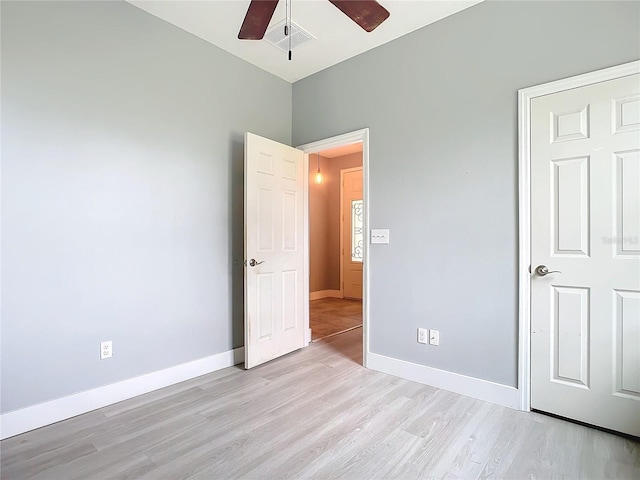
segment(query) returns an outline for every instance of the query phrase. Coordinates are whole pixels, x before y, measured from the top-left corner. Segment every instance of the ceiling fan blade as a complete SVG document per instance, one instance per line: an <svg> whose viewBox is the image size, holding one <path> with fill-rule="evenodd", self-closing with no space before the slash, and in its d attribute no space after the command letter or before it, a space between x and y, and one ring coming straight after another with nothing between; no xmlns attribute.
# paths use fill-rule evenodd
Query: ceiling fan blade
<svg viewBox="0 0 640 480"><path fill-rule="evenodd" d="M384 7L374 0L328 0L334 5L366 31L371 32L389 17L390 13Z"/></svg>
<svg viewBox="0 0 640 480"><path fill-rule="evenodd" d="M278 0L252 0L250 4L238 35L238 39L259 40L263 38L270 21L278 4Z"/></svg>

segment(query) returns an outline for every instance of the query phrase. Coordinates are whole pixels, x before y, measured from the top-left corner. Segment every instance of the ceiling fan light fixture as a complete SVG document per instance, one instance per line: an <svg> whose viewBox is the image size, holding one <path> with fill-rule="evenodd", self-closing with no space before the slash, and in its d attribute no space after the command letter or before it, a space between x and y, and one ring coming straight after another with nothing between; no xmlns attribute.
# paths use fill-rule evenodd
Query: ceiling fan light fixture
<svg viewBox="0 0 640 480"><path fill-rule="evenodd" d="M373 31L390 16L390 12L375 0L327 0L367 32ZM239 39L258 40L263 38L278 4L278 0L251 0L238 36ZM285 25L287 30L284 36L291 39L292 47L295 40L292 38L291 6L292 0L288 0L285 8L286 12Z"/></svg>

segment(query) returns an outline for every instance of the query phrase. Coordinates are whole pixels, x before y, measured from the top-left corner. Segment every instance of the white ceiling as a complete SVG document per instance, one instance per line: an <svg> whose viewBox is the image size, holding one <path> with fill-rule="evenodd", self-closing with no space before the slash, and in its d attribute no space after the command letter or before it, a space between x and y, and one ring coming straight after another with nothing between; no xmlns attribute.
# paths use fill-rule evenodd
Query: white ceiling
<svg viewBox="0 0 640 480"><path fill-rule="evenodd" d="M246 0L127 0L132 4L209 42L247 61L292 83L298 80L462 10L478 3L483 0L378 0L390 13L390 17L371 33L367 33L327 0L293 0L291 11L293 21L316 38L294 49L292 62L287 59L287 54L265 41L238 40L237 36L250 1ZM271 26L285 19L285 0L280 0L270 24Z"/></svg>

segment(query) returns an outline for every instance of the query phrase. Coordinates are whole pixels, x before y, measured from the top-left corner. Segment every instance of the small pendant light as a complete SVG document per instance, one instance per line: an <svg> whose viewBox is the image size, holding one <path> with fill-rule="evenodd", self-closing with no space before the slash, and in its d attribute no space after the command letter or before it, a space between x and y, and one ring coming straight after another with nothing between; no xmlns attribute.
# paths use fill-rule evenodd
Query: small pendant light
<svg viewBox="0 0 640 480"><path fill-rule="evenodd" d="M317 159L317 171L315 175L314 182L314 183L318 184L322 184L324 179L320 169L320 157L319 152L317 155L316 153Z"/></svg>

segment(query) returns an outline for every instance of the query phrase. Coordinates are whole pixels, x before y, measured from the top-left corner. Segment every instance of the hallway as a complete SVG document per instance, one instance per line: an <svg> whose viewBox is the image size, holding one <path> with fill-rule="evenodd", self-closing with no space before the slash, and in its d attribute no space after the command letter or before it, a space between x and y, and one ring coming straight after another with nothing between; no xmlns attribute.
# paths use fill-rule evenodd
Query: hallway
<svg viewBox="0 0 640 480"><path fill-rule="evenodd" d="M314 300L310 302L310 327L312 331L312 342L314 342L362 326L362 301L358 300L354 300L333 298L323 298L325 299Z"/></svg>

